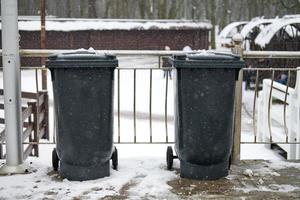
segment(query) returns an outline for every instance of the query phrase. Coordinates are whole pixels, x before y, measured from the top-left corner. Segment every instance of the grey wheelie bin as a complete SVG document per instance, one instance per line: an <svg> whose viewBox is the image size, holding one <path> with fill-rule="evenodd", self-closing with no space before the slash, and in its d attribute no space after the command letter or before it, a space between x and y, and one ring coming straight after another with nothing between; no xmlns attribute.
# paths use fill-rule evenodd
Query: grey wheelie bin
<svg viewBox="0 0 300 200"><path fill-rule="evenodd" d="M110 159L113 160L113 168L117 168L118 161L117 154L117 150L113 145L113 106L114 70L118 65L118 61L115 56L106 54L98 54L88 51L72 51L74 52L58 54L50 56L46 62L46 67L50 69L52 78L56 125L56 134L57 142L56 147L52 153L52 162L54 170L58 170L62 176L70 180L82 181L100 178L110 175Z"/></svg>
<svg viewBox="0 0 300 200"><path fill-rule="evenodd" d="M168 169L172 168L173 158L179 158L180 162L180 177L201 180L213 180L228 176L233 139L234 106L235 88L235 84L238 77L239 70L244 66L244 62L236 55L213 52L195 52L190 54L174 55L169 60L175 69L174 87L175 89L175 149L177 156L173 155L172 147L168 147L167 152L167 161Z"/></svg>

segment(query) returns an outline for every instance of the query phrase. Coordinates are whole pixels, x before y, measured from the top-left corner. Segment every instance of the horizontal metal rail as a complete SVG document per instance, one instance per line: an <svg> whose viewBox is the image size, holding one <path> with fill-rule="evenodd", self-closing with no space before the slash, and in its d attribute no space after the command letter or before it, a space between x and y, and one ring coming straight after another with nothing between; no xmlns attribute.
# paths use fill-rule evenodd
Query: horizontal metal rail
<svg viewBox="0 0 300 200"><path fill-rule="evenodd" d="M299 69L295 68L244 68L241 70L246 71L269 71L271 72L275 70L276 71L299 71Z"/></svg>
<svg viewBox="0 0 300 200"><path fill-rule="evenodd" d="M248 141L250 142L245 141L241 141L241 144L291 144L295 145L300 144L300 142L290 142L280 141L276 141L268 142L270 141L264 142L256 142Z"/></svg>
<svg viewBox="0 0 300 200"><path fill-rule="evenodd" d="M109 53L114 54L118 56L131 56L135 55L148 56L169 56L174 54L183 53L185 53L183 51L173 50L94 50L100 53ZM296 59L300 59L300 52L294 51L244 51L243 54L243 58L273 58L292 59L290 58ZM21 49L20 52L20 56L25 57L46 57L52 54L56 54L60 53L69 52L73 50L67 49ZM0 55L2 55L2 49L0 49Z"/></svg>
<svg viewBox="0 0 300 200"><path fill-rule="evenodd" d="M256 58L281 59L300 59L300 52L298 51L244 51L243 54L243 58Z"/></svg>
<svg viewBox="0 0 300 200"><path fill-rule="evenodd" d="M130 56L134 55L149 56L167 56L180 53L183 53L183 51L173 50L175 51L163 50L95 50L96 52L101 53L106 53L113 54L119 56ZM57 50L59 49L21 49L20 52L20 56L23 57L48 57L49 55L63 53L73 51L75 50L65 49L61 50L63 49ZM2 50L0 50L0 55L2 55Z"/></svg>

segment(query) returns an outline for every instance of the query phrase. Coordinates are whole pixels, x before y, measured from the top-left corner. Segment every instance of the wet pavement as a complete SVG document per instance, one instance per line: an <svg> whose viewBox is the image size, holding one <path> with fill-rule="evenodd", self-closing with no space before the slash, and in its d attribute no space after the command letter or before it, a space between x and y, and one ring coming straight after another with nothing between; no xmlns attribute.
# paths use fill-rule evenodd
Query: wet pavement
<svg viewBox="0 0 300 200"><path fill-rule="evenodd" d="M171 191L178 196L179 199L300 199L300 163L296 163L280 161L280 167L275 163L267 162L269 161L258 160L256 161L253 160L249 161L242 161L238 164L232 165L229 177L214 181L199 181L180 178L167 182L172 187ZM179 169L175 169L178 173Z"/></svg>

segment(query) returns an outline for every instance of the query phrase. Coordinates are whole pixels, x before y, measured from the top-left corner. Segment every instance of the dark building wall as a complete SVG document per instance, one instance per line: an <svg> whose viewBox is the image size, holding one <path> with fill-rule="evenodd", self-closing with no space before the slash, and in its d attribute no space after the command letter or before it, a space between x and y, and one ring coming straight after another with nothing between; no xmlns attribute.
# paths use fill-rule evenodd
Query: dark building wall
<svg viewBox="0 0 300 200"><path fill-rule="evenodd" d="M176 30L165 30L157 29L155 30L114 30L92 31L94 30L65 32L61 31L47 31L46 36L46 49L71 49L86 48L92 47L98 50L164 50L167 45L172 50L181 50L187 45L194 49L209 49L209 30L192 29ZM20 49L40 49L40 31L20 31ZM21 58L21 66L40 66L40 58Z"/></svg>
<svg viewBox="0 0 300 200"><path fill-rule="evenodd" d="M111 31L90 31L90 44L93 48L98 49L123 50L164 50L166 46L173 50L181 50L184 46L188 45L195 49L208 49L209 44L208 39L208 31L194 30L132 30L128 31L124 30L115 30Z"/></svg>

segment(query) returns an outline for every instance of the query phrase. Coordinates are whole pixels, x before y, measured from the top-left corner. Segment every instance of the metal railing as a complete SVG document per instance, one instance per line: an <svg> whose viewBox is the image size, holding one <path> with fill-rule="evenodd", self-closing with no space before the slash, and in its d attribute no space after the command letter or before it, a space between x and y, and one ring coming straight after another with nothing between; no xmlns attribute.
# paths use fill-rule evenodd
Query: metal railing
<svg viewBox="0 0 300 200"><path fill-rule="evenodd" d="M300 83L300 68L250 68L242 70L245 72L254 71L256 75L253 99L253 104L251 116L253 130L252 139L245 141L241 140L241 144L269 144L271 145L276 144L286 152L287 159L293 160L296 159L300 159L300 154L299 150L300 142L300 130L299 115L300 101L298 97L300 93L299 89ZM284 72L287 77L284 84L277 82L275 78L275 74L280 74ZM262 80L263 84L262 85L261 91L259 91L260 84L259 75L264 72L269 73L270 77ZM295 88L290 87L292 75L297 76ZM282 109L272 112L274 106L280 107ZM276 128L272 125L276 123Z"/></svg>
<svg viewBox="0 0 300 200"><path fill-rule="evenodd" d="M239 144L262 144L271 146L275 145L280 148L286 158L290 160L300 159L300 132L299 114L300 100L298 97L300 93L299 89L300 83L300 75L299 68L290 68L286 67L278 68L254 68L258 66L255 66L251 68L243 69L244 73L254 72L255 76L254 93L253 97L252 112L247 111L243 106L244 112L248 112L252 120L252 139L241 140ZM241 54L243 54L243 58L248 59L300 59L300 52L260 51L246 51ZM276 76L284 73L285 80L276 80ZM266 78L266 73L270 75Z"/></svg>
<svg viewBox="0 0 300 200"><path fill-rule="evenodd" d="M144 68L135 67L117 68L115 74L115 130L115 143L124 144L159 144L174 143L174 116L172 116L173 108L170 107L172 86L171 81L168 75L160 81L161 87L155 88L155 84L157 80L154 73L160 73L161 78L163 76L162 72L166 70L171 70L171 68L162 68L162 57L171 55L175 53L183 53L180 51L104 51L106 52L113 53L119 56L151 56L156 57L157 65L154 67L142 67ZM258 106L258 98L260 96L260 82L259 78L261 73L269 71L270 75L272 88L269 92L268 99L268 119L262 122L268 124L269 130L269 135L274 135L271 125L273 120L272 107L272 94L279 89L275 80L275 74L280 71L286 71L289 75L297 70L293 68L281 68L277 69L271 68L254 68L243 69L243 72L255 71L256 75L255 82L255 87L253 99L252 112L246 110L242 103L242 73L240 73L239 81L237 83L235 127L234 151L236 151L233 156L235 160L239 160L240 148L240 144L272 144L276 142L279 144L298 145L300 141L292 142L289 138L282 141L274 141L272 137L268 140L262 140L258 136L257 126L261 121L257 120L258 114L256 111ZM300 52L260 52L241 52L244 58L300 58ZM253 140L246 140L241 139L242 113L250 112L250 119L252 119L252 132ZM139 75L143 70L148 78L142 81L147 84L142 87L148 93L146 108L142 112L137 108L140 86L141 83L137 80L140 76ZM22 56L33 57L45 57L53 53L61 53L69 50L21 50ZM283 106L284 118L282 122L285 131L287 131L288 117L287 119L288 112L287 105L291 88L287 87L281 91L284 95L283 102ZM156 104L152 103L156 99L155 94L161 94L161 102L163 102L163 106L160 106L160 113L154 113ZM129 95L132 100L125 102L131 105L132 110L122 110L122 103ZM54 144L55 140L51 142L30 142L26 144ZM130 81L129 85L123 83L122 80L129 74L133 77L124 82ZM138 124L142 121L144 129L139 132ZM161 124L159 134L155 128L157 123ZM128 129L127 124L131 124L132 130ZM132 89L132 93L123 92ZM155 134L159 135L159 139L155 139ZM44 68L38 68L41 70L47 70ZM142 140L138 140L142 136Z"/></svg>
<svg viewBox="0 0 300 200"><path fill-rule="evenodd" d="M117 136L114 143L125 144L159 144L174 143L174 140L170 140L169 130L169 126L173 126L173 121L172 116L169 116L168 113L173 112L173 108L170 112L169 103L173 100L169 98L170 88L170 79L167 74L163 80L163 73L160 72L164 71L171 70L171 68L160 68L158 63L157 67L147 68L116 68L116 76L117 78L116 83L117 87L115 95L118 97L116 98L117 104L116 113L117 131L116 129ZM122 111L120 105L124 97L122 97L122 86L126 81L131 81L133 89L132 94L132 102L127 102L132 105L132 109L126 117L132 120L131 122L123 122L126 123L132 123L133 128L133 132L132 137L129 141L127 136L126 141L122 140L122 135L126 135L122 131L121 127L124 119L122 113L129 111ZM137 111L137 97L141 97L141 94L137 95L137 85L142 83L137 83L137 72L143 72L143 80L144 87L139 86L139 90L147 91L143 95L148 94L148 97L141 100L147 99L148 103L143 101L143 104L147 106L147 109L143 109L143 111L139 113ZM154 86L162 83L161 88L155 87L161 91L156 90L155 93L161 94L163 98L161 98L163 105L164 106L160 106L163 112L154 113L155 105L157 105L153 103L153 94ZM164 131L158 131L161 133L159 139L155 139L153 132L153 126L155 122L161 123L160 125L164 124ZM143 125L147 124L149 128L149 134L146 136L144 132L148 132L144 130L144 131L139 133L137 130L137 124L140 118ZM122 74L131 74L132 78L128 78L122 82ZM154 84L154 74L161 77L158 83ZM141 141L137 140L138 136L141 136ZM153 120L154 115L156 115L156 120ZM126 133L130 132L127 128ZM131 90L128 87L127 90ZM144 117L138 117L142 115Z"/></svg>

